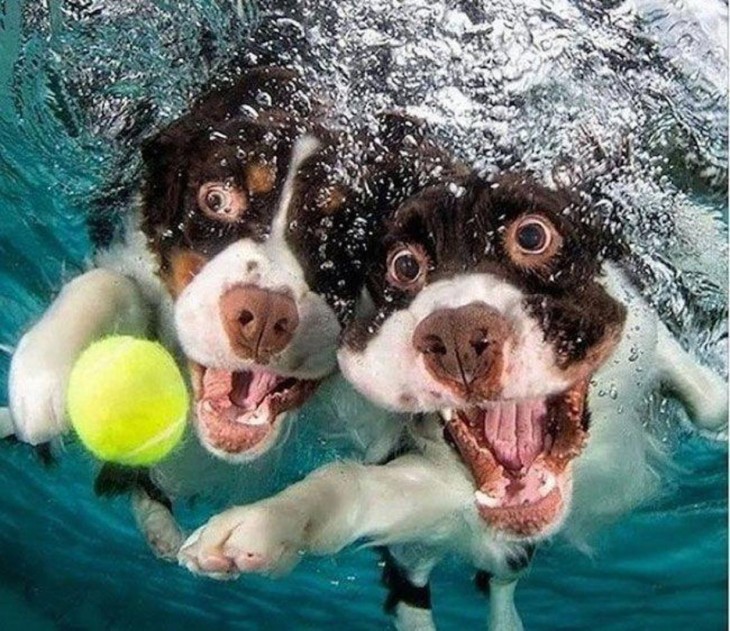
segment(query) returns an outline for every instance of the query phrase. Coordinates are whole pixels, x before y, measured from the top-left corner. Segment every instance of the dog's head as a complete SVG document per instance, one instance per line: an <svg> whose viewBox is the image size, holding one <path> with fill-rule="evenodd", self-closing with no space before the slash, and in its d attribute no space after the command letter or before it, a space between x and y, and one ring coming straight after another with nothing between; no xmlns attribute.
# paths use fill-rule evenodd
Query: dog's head
<svg viewBox="0 0 730 631"><path fill-rule="evenodd" d="M280 69L264 68L250 71L237 84L220 89L202 100L193 110L142 147L146 170L142 224L150 245L159 260L161 277L174 298L176 333L189 362L195 397L196 427L202 442L213 454L241 462L258 456L273 446L287 412L299 407L315 389L319 381L335 369L337 341L361 291L369 236L367 212L360 198L348 185L342 166L341 138L320 125L311 100L295 73Z"/></svg>
<svg viewBox="0 0 730 631"><path fill-rule="evenodd" d="M344 374L362 393L389 409L417 412L440 411L446 434L472 472L477 489L475 499L481 517L492 527L514 538L535 538L548 535L559 526L569 504L571 489L570 461L579 454L587 437L588 419L586 400L589 378L608 357L620 338L626 309L607 294L597 280L607 245L581 197L543 187L523 174L504 175L491 184L475 179L427 188L401 205L394 215L369 284L377 309L371 319L354 321L347 329L338 357Z"/></svg>

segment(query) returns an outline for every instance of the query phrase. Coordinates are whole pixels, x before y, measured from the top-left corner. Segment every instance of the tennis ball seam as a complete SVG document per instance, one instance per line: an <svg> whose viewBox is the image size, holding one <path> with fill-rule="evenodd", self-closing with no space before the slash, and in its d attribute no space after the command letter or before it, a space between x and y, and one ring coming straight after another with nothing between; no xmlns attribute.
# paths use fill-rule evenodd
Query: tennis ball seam
<svg viewBox="0 0 730 631"><path fill-rule="evenodd" d="M163 431L150 438L146 442L135 449L129 452L125 455L125 459L134 460L137 455L154 446L158 443L165 441L179 432L184 425L187 419L187 414L185 414Z"/></svg>
<svg viewBox="0 0 730 631"><path fill-rule="evenodd" d="M83 352L73 367L67 397L67 412L81 442L99 459L134 466L149 465L167 456L182 439L190 411L190 395L186 381L178 363L170 352L157 341L125 335L109 335L91 344Z"/></svg>

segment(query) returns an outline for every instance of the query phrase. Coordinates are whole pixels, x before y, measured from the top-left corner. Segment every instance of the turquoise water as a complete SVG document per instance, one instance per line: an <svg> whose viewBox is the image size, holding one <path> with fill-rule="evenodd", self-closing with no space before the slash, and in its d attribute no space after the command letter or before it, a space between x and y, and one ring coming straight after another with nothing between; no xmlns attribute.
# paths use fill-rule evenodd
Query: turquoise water
<svg viewBox="0 0 730 631"><path fill-rule="evenodd" d="M92 248L84 217L90 213L103 226L124 210L139 167L135 151L141 137L181 112L217 62L246 49L245 38L257 13L249 10L240 18L231 2L42 2L22 4L9 0L0 4L0 405L4 405L9 356L21 333L47 306L63 283L83 268ZM306 559L289 577L276 581L251 576L228 584L198 579L177 567L154 560L136 531L125 500L99 501L91 491L96 464L71 442L60 453L55 466L46 469L26 447L7 443L0 446L0 629L133 629L172 628L303 629L338 625L354 629L386 628L376 555L368 549L349 550L332 559ZM518 589L517 602L527 629L724 629L727 616L727 447L704 439L674 424L675 410L670 404L658 419L675 430L667 440L680 468L667 472L665 496L596 537L590 556L557 542L538 551L533 568ZM698 352L722 370L725 309L714 287L692 271L682 275L664 260L653 269L662 314ZM723 161L727 150L725 131L710 98L688 98L673 103L675 111L695 114L681 119L694 133L696 160L678 163L673 152L667 178L687 196L691 213L724 212L726 170L700 177L703 168ZM485 622L487 605L471 584L472 569L454 560L437 568L433 580L435 615L442 630ZM181 519L189 528L207 517L204 505L181 506ZM655 6L648 7L651 28L669 30ZM641 147L650 155L654 136L673 131L668 121ZM706 66L713 60L701 51L701 36L695 50ZM708 74L705 94L718 93ZM725 255L708 244L714 258ZM647 232L635 237L651 244Z"/></svg>

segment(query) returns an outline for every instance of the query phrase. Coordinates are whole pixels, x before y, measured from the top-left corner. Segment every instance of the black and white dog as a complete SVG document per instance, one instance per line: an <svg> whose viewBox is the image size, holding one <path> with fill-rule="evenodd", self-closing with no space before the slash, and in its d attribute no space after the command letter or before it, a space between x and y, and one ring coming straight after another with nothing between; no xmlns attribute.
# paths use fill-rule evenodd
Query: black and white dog
<svg viewBox="0 0 730 631"><path fill-rule="evenodd" d="M171 514L168 495L197 493L248 484L261 497L272 477L268 472L234 474L228 463L260 462L284 434L285 421L313 395L321 381L335 372L338 339L345 324L352 318L362 291L383 199L411 181L399 171L392 179L386 172L396 166L387 156L374 159L364 185L348 166L350 137L325 125L323 110L295 73L272 66L249 70L241 80L209 93L187 114L142 147L146 173L139 211L129 219L124 241L96 255L97 268L68 283L42 319L22 338L12 360L9 383L10 408L18 438L33 445L49 441L66 431L65 394L69 374L80 353L93 341L110 333L155 337L177 352L195 394L191 417L198 439L189 439L184 448L148 473L105 466L96 485L101 493L132 489L136 517L154 550L163 557L174 556L183 537ZM339 402L345 427L331 427L332 433L350 433L366 457L382 458L399 429L381 412L367 420L358 401ZM393 134L383 133L384 148ZM409 122L404 120L401 141Z"/></svg>
<svg viewBox="0 0 730 631"><path fill-rule="evenodd" d="M726 384L680 348L615 263L603 261L622 254L612 238L604 234L584 195L543 186L524 174L504 174L490 183L471 176L427 188L400 205L391 219L368 284L375 306L372 315L350 324L339 353L341 371L361 392L387 409L412 413L410 446L384 466L340 462L321 469L268 500L227 510L196 531L181 548L180 562L196 573L283 572L295 565L302 553L331 554L362 537L390 547L388 579L399 629L433 629L428 582L431 569L445 554L458 553L490 576L490 629L521 629L512 598L518 576L528 563L535 544L565 528L584 528L616 518L652 495L658 476L651 464L659 449L645 425L649 394L661 384L673 389L700 427L716 429L727 423Z"/></svg>

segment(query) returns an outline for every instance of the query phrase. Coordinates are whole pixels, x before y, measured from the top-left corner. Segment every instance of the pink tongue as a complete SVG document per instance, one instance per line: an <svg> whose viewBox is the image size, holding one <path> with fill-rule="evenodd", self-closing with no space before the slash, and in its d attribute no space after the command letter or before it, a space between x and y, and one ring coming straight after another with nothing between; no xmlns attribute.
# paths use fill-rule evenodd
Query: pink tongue
<svg viewBox="0 0 730 631"><path fill-rule="evenodd" d="M245 371L232 373L225 370L208 368L205 372L203 379L203 399L215 401L219 407L227 408L234 404L246 411L251 411L257 408L269 392L284 379L272 373L260 370L254 371Z"/></svg>
<svg viewBox="0 0 730 631"><path fill-rule="evenodd" d="M503 466L512 471L528 468L544 448L544 428L547 409L543 400L533 400L529 401L507 401L492 405L484 411L484 434L491 450Z"/></svg>
<svg viewBox="0 0 730 631"><path fill-rule="evenodd" d="M284 380L283 378L271 373L264 371L247 371L234 373L233 378L232 389L229 396L232 402L246 411L250 411L256 409L266 396L278 383Z"/></svg>

